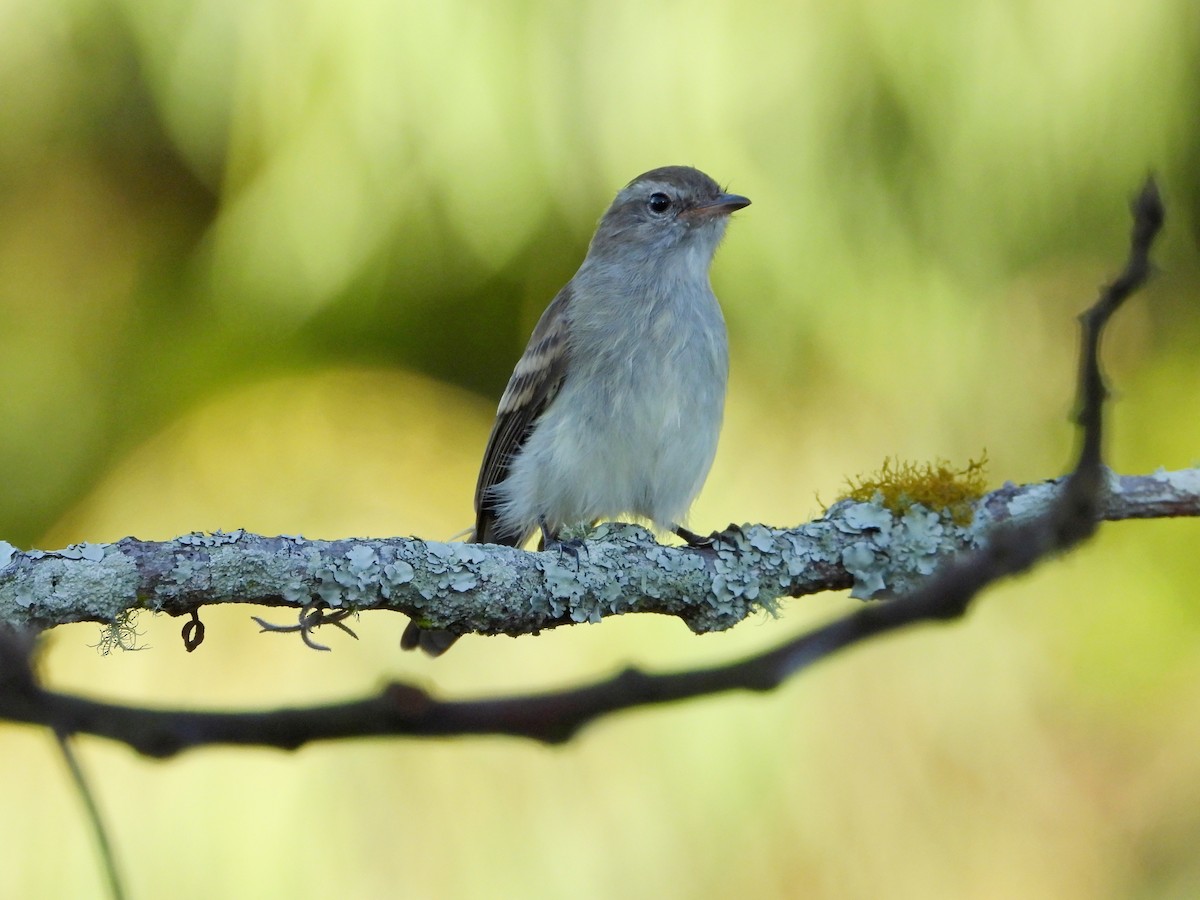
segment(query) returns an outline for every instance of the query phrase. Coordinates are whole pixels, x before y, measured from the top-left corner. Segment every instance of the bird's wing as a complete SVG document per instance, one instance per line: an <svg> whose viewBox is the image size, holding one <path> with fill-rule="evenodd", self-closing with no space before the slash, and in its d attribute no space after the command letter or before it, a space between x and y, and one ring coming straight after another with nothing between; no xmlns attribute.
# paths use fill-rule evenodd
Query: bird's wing
<svg viewBox="0 0 1200 900"><path fill-rule="evenodd" d="M521 546L536 527L531 523L521 523L522 532L500 529L496 514L497 501L491 489L507 477L511 462L529 437L541 414L556 395L565 377L569 348L570 311L572 288L569 282L546 309L531 336L525 351L517 364L500 401L496 419L483 459L475 492L476 526L473 541Z"/></svg>

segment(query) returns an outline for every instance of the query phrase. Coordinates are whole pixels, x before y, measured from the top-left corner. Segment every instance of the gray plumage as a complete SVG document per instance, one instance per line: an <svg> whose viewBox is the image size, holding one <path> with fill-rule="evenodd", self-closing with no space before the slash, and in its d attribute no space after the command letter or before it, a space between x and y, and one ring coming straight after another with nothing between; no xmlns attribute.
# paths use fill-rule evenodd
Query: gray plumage
<svg viewBox="0 0 1200 900"><path fill-rule="evenodd" d="M476 488L474 542L522 546L537 530L554 537L563 527L633 514L666 531L681 525L713 462L722 419L728 368L727 336L722 313L709 281L709 268L731 212L749 205L748 198L724 193L713 179L693 168L674 166L647 171L624 188L601 219L581 268L544 311L501 399ZM439 655L457 638L451 632L424 630L410 623L401 644Z"/></svg>

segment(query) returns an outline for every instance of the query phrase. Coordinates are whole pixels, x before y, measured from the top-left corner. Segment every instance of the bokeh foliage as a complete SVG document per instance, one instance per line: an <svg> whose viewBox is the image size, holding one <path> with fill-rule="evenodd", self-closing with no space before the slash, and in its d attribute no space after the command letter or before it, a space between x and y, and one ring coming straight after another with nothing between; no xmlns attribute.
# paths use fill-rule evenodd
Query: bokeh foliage
<svg viewBox="0 0 1200 900"><path fill-rule="evenodd" d="M1191 0L842 2L439 2L0 0L0 465L0 537L25 546L236 527L317 537L410 533L442 539L463 526L492 407L537 315L581 259L593 224L616 189L640 171L671 162L698 165L755 202L736 217L713 274L733 336L733 383L720 457L691 522L700 531L733 520L793 524L886 457L965 462L985 448L996 480L1057 475L1069 455L1075 316L1124 254L1125 203L1149 169L1159 173L1171 214L1156 285L1121 315L1105 350L1116 389L1109 458L1123 472L1192 465L1200 444L1197 225L1200 202L1200 7ZM137 896L635 896L1009 897L1190 896L1200 892L1200 792L1195 523L1119 525L1067 561L990 595L968 623L887 641L827 665L770 698L731 698L602 724L562 751L492 741L323 747L288 756L214 751L155 766L99 743L85 746ZM344 696L396 675L467 693L562 683L632 660L663 668L749 651L855 600L821 598L792 604L781 620L698 641L671 622L614 622L521 640L466 640L438 664L398 654L396 617L368 618L328 656L253 631L243 612L211 614L207 645L185 657L173 623L143 619L149 651L98 659L89 628L61 629L43 663L51 682L139 702L270 705ZM0 894L85 896L97 888L83 821L45 736L7 728L0 745L33 774L10 788Z"/></svg>

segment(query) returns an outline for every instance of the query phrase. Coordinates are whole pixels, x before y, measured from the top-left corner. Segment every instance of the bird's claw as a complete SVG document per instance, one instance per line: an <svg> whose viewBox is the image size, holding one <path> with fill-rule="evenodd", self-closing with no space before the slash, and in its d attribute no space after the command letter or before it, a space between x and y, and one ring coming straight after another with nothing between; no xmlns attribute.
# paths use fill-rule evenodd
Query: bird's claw
<svg viewBox="0 0 1200 900"><path fill-rule="evenodd" d="M570 556L575 564L575 568L579 569L581 552L587 554L586 542L580 538L571 538L563 540L552 538L544 543L544 550L555 550L558 554L560 564L564 555Z"/></svg>
<svg viewBox="0 0 1200 900"><path fill-rule="evenodd" d="M676 526L672 529L673 533L684 541L691 549L712 549L716 543L741 531L741 527L732 522L727 528L721 531L713 531L707 536L702 536L681 526Z"/></svg>

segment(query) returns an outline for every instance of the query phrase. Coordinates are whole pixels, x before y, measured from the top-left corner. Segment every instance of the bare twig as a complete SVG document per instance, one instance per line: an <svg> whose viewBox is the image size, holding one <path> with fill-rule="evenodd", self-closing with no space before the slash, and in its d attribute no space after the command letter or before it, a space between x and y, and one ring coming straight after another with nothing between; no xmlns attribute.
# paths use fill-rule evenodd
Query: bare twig
<svg viewBox="0 0 1200 900"><path fill-rule="evenodd" d="M1047 555L1065 551L1090 535L1112 506L1107 496L1114 483L1101 464L1102 416L1106 392L1097 357L1102 329L1124 300L1144 283L1150 272L1149 251L1164 214L1156 186L1149 180L1136 202L1130 254L1125 269L1082 318L1083 327L1077 422L1081 430L1078 464L1061 485L1050 486L1054 497L1040 515L1014 515L997 491L980 507L984 519L994 524L980 548L963 553L898 600L869 606L765 652L731 664L670 674L646 674L633 669L592 685L560 691L472 701L439 701L416 687L394 683L375 697L327 706L257 712L230 713L152 710L99 702L41 689L28 665L29 641L16 631L0 632L0 718L48 725L65 734L88 733L120 740L148 756L169 756L188 748L211 744L249 744L292 749L314 740L387 735L422 736L505 734L549 742L565 741L594 719L619 710L736 690L768 691L803 668L866 639L920 622L949 620L961 616L981 589L999 579L1025 570ZM701 568L721 565L721 553L765 553L775 534L753 534L743 528L744 547L718 548ZM831 566L825 576L832 586L846 586L854 579L848 569Z"/></svg>
<svg viewBox="0 0 1200 900"><path fill-rule="evenodd" d="M116 856L109 837L109 833L101 814L97 800L75 752L69 735L56 730L55 735L62 755L70 773L77 792L81 798L100 854L110 895L115 900L123 900L126 894L117 864Z"/></svg>

